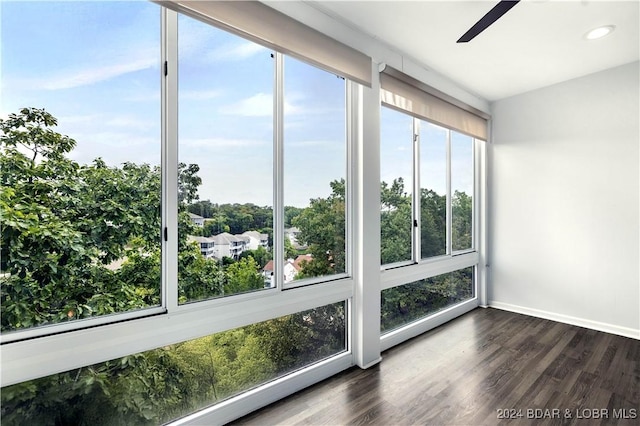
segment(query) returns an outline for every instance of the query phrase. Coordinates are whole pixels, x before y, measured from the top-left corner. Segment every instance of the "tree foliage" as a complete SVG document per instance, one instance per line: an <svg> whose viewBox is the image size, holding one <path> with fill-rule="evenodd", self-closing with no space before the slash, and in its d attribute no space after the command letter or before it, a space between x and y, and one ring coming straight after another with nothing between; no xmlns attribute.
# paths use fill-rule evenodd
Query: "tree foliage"
<svg viewBox="0 0 640 426"><path fill-rule="evenodd" d="M76 146L74 139L55 133L56 119L45 110L26 108L0 122L0 164L2 224L2 266L1 285L2 331L12 330L147 307L160 304L161 261L160 244L160 169L144 164L127 163L111 167L99 158L84 166L66 157ZM237 329L2 388L0 413L4 424L70 425L75 424L142 425L163 423L238 393L286 372L345 349L344 306L321 308ZM181 303L263 288L264 280L258 271L271 255L262 247L233 262L222 264L203 257L197 244L187 238L198 230L187 215L198 199L199 166L179 164L178 296ZM272 226L272 209L248 205L223 205L211 215L230 218L227 226L237 233L254 228L270 230Z"/></svg>
<svg viewBox="0 0 640 426"><path fill-rule="evenodd" d="M231 204L215 204L208 200L193 202L187 206L187 210L192 213L200 215L206 219L203 235L208 236L226 232L233 234L239 234L249 230L256 230L265 233L272 234L273 222L273 211L272 207L264 207L249 203L241 204L237 203Z"/></svg>
<svg viewBox="0 0 640 426"><path fill-rule="evenodd" d="M53 131L58 121L44 109L26 108L0 122L1 292L2 332L160 305L161 301L161 175L159 167L130 163L113 166L98 158L89 164L79 164L68 157L77 141ZM345 303L337 303L261 323L2 388L0 413L4 424L70 425L75 424L139 425L160 424L223 399L346 349ZM239 259L220 262L205 258L189 236L253 230L269 234L272 247L273 209L252 204L216 204L198 199L199 165L178 164L178 299L183 303L262 289L265 282L259 271L273 256L263 248L243 253ZM285 225L299 227L298 241L307 247L312 261L303 262L299 278L338 274L346 271L345 180L330 182L332 192L328 197L312 199L308 208L285 207ZM469 269L383 291L382 298L383 330L393 328L454 302L470 297ZM411 196L406 193L402 179L395 179L390 186L381 184L382 263L411 259ZM444 245L446 198L424 188L421 193L423 255L437 255ZM456 191L453 197L453 249L471 246L471 197ZM206 217L205 227L196 227L189 218L189 212ZM286 256L294 259L299 252L285 239Z"/></svg>
<svg viewBox="0 0 640 426"><path fill-rule="evenodd" d="M402 261L406 261L411 259L412 239L412 216L411 197L405 191L403 178L394 179L390 187L386 182L381 182L381 264L389 264Z"/></svg>
<svg viewBox="0 0 640 426"><path fill-rule="evenodd" d="M137 251L155 253L159 243L160 182L159 169L127 162L120 168L109 167L99 158L89 165L81 165L65 156L76 146L76 141L51 130L57 123L55 118L42 109L26 108L4 120L0 120L0 169L2 225L2 330L9 330L140 308L157 304L160 283L147 281L132 286L131 279L112 266L114 262L132 262Z"/></svg>
<svg viewBox="0 0 640 426"><path fill-rule="evenodd" d="M446 307L470 298L473 294L473 268L464 269L422 280L383 290L381 294L381 332L389 331L436 312Z"/></svg>
<svg viewBox="0 0 640 426"><path fill-rule="evenodd" d="M345 236L345 180L330 182L332 192L328 198L311 199L309 207L305 209L296 217L292 221L293 226L299 228L300 232L297 237L299 243L308 246L308 253L312 255L312 260L306 263L299 275L301 277L308 277L339 274L346 271L345 266L346 243Z"/></svg>

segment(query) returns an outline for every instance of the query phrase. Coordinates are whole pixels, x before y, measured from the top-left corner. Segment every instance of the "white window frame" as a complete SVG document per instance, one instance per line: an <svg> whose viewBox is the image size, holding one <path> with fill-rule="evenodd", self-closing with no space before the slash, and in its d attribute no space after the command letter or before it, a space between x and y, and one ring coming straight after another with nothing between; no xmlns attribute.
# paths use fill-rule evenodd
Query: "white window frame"
<svg viewBox="0 0 640 426"><path fill-rule="evenodd" d="M162 306L7 333L1 335L2 371L0 386L6 386L145 351L338 302L346 302L349 307L354 291L354 281L350 274L352 260L352 224L347 222L347 273L336 276L319 277L300 281L301 286L284 288L281 276L277 288L178 305L178 196L178 115L177 12L161 7L161 59L168 72L162 78L161 114L162 118L162 230L166 229L167 238L162 238ZM276 240L276 250L284 251L282 189L278 189L274 201L275 226L280 227ZM282 152L282 134L275 140L275 185L282 187L282 160L277 158ZM348 367L354 363L349 345L347 351L339 354L340 359L349 359ZM348 124L346 143L347 152L351 151L351 129ZM353 220L351 202L347 199L347 221ZM282 114L276 114L274 120L278 120L277 133L282 131ZM347 186L351 185L353 171L349 165L346 176ZM348 328L347 342L350 346L351 334ZM354 87L355 83L347 82L347 88ZM339 362L340 369L346 368L344 362ZM352 91L345 89L345 99ZM278 53L277 57L282 61L282 54Z"/></svg>
<svg viewBox="0 0 640 426"><path fill-rule="evenodd" d="M367 89L354 81L347 81L347 161L346 274L309 280L306 285L286 287L281 283L274 289L191 303L178 306L177 293L177 241L177 102L167 102L167 98L177 100L177 13L162 7L162 61L168 63L168 77L163 80L162 99L163 134L162 139L163 228L168 229L168 239L162 243L163 291L161 307L57 325L55 329L46 327L15 333L11 342L0 335L2 367L0 386L6 386L137 353L338 302L347 302L347 350L328 359L275 380L178 420L174 424L221 424L232 420L354 365L367 368L380 361L380 352L478 306L478 298L487 302L483 283L486 275L486 152L485 144L476 142L474 147L475 179L473 226L473 251L450 254L395 268L380 269L379 199L380 179L379 169L380 85L378 64L372 63L372 89ZM381 337L379 331L381 290L463 268L475 265L474 298ZM274 253L284 249L282 188L274 190L274 240ZM274 186L283 180L277 175L282 166L282 146L277 143L274 153ZM273 132L282 132L281 126L275 126ZM282 133L275 141L282 141Z"/></svg>
<svg viewBox="0 0 640 426"><path fill-rule="evenodd" d="M383 104L380 108L388 108L411 117L413 125L413 134L412 147L413 151L412 172L412 219L411 248L412 259L388 264L381 264L380 268L382 272L434 263L446 262L457 256L475 253L479 253L476 246L478 239L476 232L477 224L476 214L478 211L476 194L480 194L477 182L480 177L478 172L479 168L477 156L477 145L482 142L478 139L472 137L472 160L473 168L471 172L473 176L472 213L472 245L469 249L453 250L452 243L452 177L451 132L464 133L433 123L447 131L446 148L446 247L445 254L426 258L421 258L421 193L420 170L420 150L421 142L420 121L430 122L423 118L415 117L404 111ZM397 274L402 275L404 272L398 270Z"/></svg>

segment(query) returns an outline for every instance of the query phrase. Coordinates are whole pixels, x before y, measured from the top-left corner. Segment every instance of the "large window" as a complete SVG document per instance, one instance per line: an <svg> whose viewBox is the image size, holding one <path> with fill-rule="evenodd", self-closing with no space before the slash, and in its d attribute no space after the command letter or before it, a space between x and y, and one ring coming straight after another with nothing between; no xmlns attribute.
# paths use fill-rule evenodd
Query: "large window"
<svg viewBox="0 0 640 426"><path fill-rule="evenodd" d="M273 257L273 97L274 53L261 46L180 14L178 22L178 148L179 254L178 275L180 303L265 289L274 285L270 273L263 272Z"/></svg>
<svg viewBox="0 0 640 426"><path fill-rule="evenodd" d="M473 245L473 193L474 181L473 148L473 138L456 132L451 132L451 154L452 218L452 250L456 251L472 249Z"/></svg>
<svg viewBox="0 0 640 426"><path fill-rule="evenodd" d="M121 425L155 425L164 423L224 400L252 388L346 350L346 332L345 303L336 303L314 309L187 341L7 387L2 389L2 422L4 426L29 424L48 425L60 424Z"/></svg>
<svg viewBox="0 0 640 426"><path fill-rule="evenodd" d="M2 49L1 144L0 158L2 235L0 283L3 333L157 306L161 305L160 240L161 171L160 166L160 7L148 2L2 2Z"/></svg>
<svg viewBox="0 0 640 426"><path fill-rule="evenodd" d="M354 289L350 273L347 90L350 82L329 72L270 48L222 29L228 26L168 3L185 14L146 1L116 2L8 2L2 4L2 92L0 118L1 295L2 391L2 424L156 424L170 421L252 389L301 369L337 372L353 363L348 351L347 308ZM345 49L315 33L328 47L346 53ZM264 4L239 5L266 12ZM210 1L211 8L237 7ZM314 374L302 371L295 380Z"/></svg>
<svg viewBox="0 0 640 426"><path fill-rule="evenodd" d="M381 140L380 144L381 158L380 170L381 180L381 264L401 264L412 260L412 237L413 223L412 219L413 169L413 148L414 144L413 135L413 120L410 116L388 108L383 108L381 112Z"/></svg>
<svg viewBox="0 0 640 426"><path fill-rule="evenodd" d="M379 309L366 292L383 290L383 331L394 330L454 304L471 304L474 293L472 270L478 264L475 189L477 141L466 133L388 103L377 122L378 96L360 85L371 85L372 59L258 2L135 1L3 2L1 19L0 189L1 415L3 424L160 424L187 416L200 423L220 424L356 364L379 359L379 343L365 337ZM378 152L365 138L381 124L381 181L368 179L378 166L364 161ZM376 240L380 231L382 273L368 241ZM350 324L365 326L352 342ZM380 214L382 230L369 229ZM379 190L383 204L374 208Z"/></svg>
<svg viewBox="0 0 640 426"><path fill-rule="evenodd" d="M440 256L450 255L473 249L473 194L475 178L474 155L474 138L411 116L405 113L383 106L381 114L381 263L385 269L414 263Z"/></svg>
<svg viewBox="0 0 640 426"><path fill-rule="evenodd" d="M287 56L284 62L284 162L285 250L285 282L307 278L336 275L347 272L346 185L347 172L346 153L346 92L344 79L311 66ZM288 274L289 265L296 269L293 275Z"/></svg>
<svg viewBox="0 0 640 426"><path fill-rule="evenodd" d="M433 314L443 309L474 297L474 286L473 267L463 269L395 287L383 290L381 296L381 332L386 333Z"/></svg>
<svg viewBox="0 0 640 426"><path fill-rule="evenodd" d="M422 259L443 255L447 253L446 237L447 233L446 217L447 183L447 140L449 132L445 129L425 121L420 121L420 162L419 167L420 183L420 250Z"/></svg>

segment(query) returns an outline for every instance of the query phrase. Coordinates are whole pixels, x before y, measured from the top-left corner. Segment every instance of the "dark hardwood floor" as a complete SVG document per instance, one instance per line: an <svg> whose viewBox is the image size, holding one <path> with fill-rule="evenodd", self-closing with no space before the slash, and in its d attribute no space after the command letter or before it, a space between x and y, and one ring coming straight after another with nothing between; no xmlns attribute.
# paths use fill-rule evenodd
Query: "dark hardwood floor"
<svg viewBox="0 0 640 426"><path fill-rule="evenodd" d="M560 323L493 309L477 309L457 319L385 352L381 363L367 370L355 367L240 419L234 425L418 425L571 424L581 425L604 424L640 425L640 341Z"/></svg>

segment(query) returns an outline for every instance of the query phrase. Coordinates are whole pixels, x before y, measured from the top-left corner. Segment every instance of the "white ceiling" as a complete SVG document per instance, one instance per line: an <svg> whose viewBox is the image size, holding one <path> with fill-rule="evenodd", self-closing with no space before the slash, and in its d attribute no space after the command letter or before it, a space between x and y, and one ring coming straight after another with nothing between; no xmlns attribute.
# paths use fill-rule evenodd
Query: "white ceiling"
<svg viewBox="0 0 640 426"><path fill-rule="evenodd" d="M499 1L333 1L311 0L308 4L348 26L377 39L427 68L449 78L468 91L490 101L500 99L638 60L640 56L639 11L640 1L578 0L571 1L523 0L472 41L459 45L455 41ZM584 36L589 29L608 24L616 25L616 31L603 39L588 41Z"/></svg>

